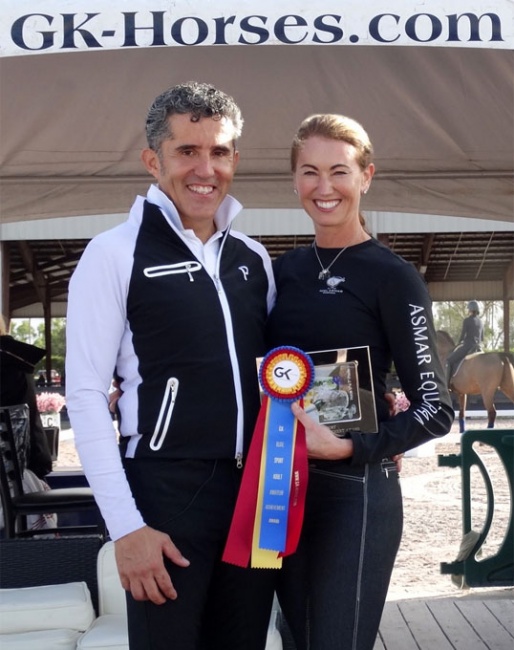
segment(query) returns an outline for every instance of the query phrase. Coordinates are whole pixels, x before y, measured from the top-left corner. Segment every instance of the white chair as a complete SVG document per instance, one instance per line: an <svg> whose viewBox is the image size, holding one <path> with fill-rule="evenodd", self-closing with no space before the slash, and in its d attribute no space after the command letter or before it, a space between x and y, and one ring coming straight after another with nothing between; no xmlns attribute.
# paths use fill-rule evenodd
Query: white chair
<svg viewBox="0 0 514 650"><path fill-rule="evenodd" d="M82 632L88 629L95 619L95 614L87 585L83 581L63 584L0 590L0 647L5 650L75 650L77 642Z"/></svg>
<svg viewBox="0 0 514 650"><path fill-rule="evenodd" d="M79 639L77 645L77 650L129 650L125 593L121 585L114 555L114 542L107 542L101 548L98 554L97 565L99 616L95 619L90 627Z"/></svg>
<svg viewBox="0 0 514 650"><path fill-rule="evenodd" d="M97 556L98 614L96 618L89 590L85 582L72 582L64 584L8 589L0 589L0 649L5 650L89 650L129 650L125 593L121 585L114 556L114 542L107 542L101 546ZM268 631L266 650L283 650L282 639L276 624L278 605L275 599Z"/></svg>

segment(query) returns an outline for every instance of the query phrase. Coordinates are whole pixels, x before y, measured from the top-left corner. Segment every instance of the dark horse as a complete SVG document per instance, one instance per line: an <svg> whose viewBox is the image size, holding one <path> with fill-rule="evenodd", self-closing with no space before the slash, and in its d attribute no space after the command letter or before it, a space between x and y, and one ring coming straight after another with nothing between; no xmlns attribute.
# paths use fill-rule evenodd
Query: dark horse
<svg viewBox="0 0 514 650"><path fill-rule="evenodd" d="M451 380L451 388L459 397L459 426L461 434L465 429L465 409L468 394L480 394L488 414L488 428L494 428L496 416L496 409L494 405L494 396L497 389L501 390L508 398L514 402L514 358L509 352L481 352L467 355L458 366ZM455 343L449 334L442 330L437 330L437 343L438 353L444 368L448 354L455 348Z"/></svg>

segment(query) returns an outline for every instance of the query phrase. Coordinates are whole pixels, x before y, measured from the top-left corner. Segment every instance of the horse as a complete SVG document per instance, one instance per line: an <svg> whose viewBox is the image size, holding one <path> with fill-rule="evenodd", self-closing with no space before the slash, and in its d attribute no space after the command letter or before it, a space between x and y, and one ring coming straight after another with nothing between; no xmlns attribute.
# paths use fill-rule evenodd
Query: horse
<svg viewBox="0 0 514 650"><path fill-rule="evenodd" d="M512 354L505 352L479 352L468 355L461 361L451 379L451 389L457 394L459 401L459 429L462 434L465 430L465 411L468 394L480 394L488 415L488 421L487 428L494 428L496 416L496 409L494 405L494 397L497 389L501 390L508 398L514 402L514 358ZM437 330L437 348L440 359L444 369L448 355L455 349L455 344L451 336L443 330Z"/></svg>

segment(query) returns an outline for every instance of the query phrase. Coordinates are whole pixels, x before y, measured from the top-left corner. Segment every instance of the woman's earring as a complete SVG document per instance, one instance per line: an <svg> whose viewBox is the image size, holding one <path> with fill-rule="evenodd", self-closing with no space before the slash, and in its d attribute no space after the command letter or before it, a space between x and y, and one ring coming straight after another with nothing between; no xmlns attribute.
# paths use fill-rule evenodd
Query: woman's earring
<svg viewBox="0 0 514 650"><path fill-rule="evenodd" d="M298 192L296 188L295 188L293 188L294 195L295 193L297 196Z"/></svg>

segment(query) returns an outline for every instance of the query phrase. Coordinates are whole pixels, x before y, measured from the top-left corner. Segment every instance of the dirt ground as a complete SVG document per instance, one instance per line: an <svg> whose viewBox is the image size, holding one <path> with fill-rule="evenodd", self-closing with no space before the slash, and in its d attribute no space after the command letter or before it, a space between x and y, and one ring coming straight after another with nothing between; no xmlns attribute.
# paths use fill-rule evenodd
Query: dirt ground
<svg viewBox="0 0 514 650"><path fill-rule="evenodd" d="M453 584L450 575L440 574L440 562L453 562L458 554L462 536L461 468L439 467L437 455L460 454L458 427L454 425L450 434L434 445L436 452L426 457L408 457L403 460L401 479L404 498L404 531L391 582L388 599L413 598L432 596L455 596L485 589L461 589ZM494 517L488 537L482 548L482 558L496 554L507 531L512 505L509 485L505 469L495 450L489 445L481 445L474 448L480 456L490 475L494 491ZM482 478L477 471L471 471L472 501L471 513L473 529L478 531L482 529L487 510L487 496ZM514 429L514 419L498 418L496 429ZM486 420L468 420L467 429L485 429Z"/></svg>
<svg viewBox="0 0 514 650"><path fill-rule="evenodd" d="M402 490L404 497L404 532L393 575L387 600L429 597L456 596L474 592L494 591L494 589L479 589L463 590L453 584L451 577L440 573L440 563L454 561L458 553L462 536L461 468L442 467L438 465L438 455L460 454L458 427L455 423L451 433L425 451L420 450L419 455L404 457L401 475ZM495 554L506 532L512 507L509 487L504 468L493 448L489 446L479 446L477 450L490 474L494 489L495 513L488 539L483 548L483 557ZM487 507L487 497L481 475L471 472L473 529L481 530ZM80 467L73 439L61 440L56 468ZM514 429L514 418L498 417L496 425L497 429ZM468 419L467 429L484 429L486 425L485 419Z"/></svg>

